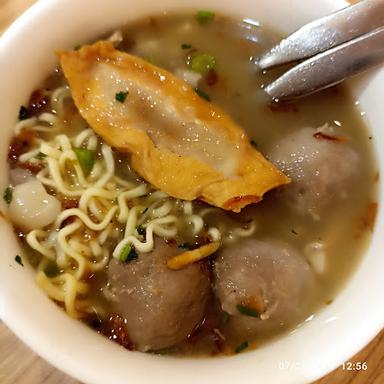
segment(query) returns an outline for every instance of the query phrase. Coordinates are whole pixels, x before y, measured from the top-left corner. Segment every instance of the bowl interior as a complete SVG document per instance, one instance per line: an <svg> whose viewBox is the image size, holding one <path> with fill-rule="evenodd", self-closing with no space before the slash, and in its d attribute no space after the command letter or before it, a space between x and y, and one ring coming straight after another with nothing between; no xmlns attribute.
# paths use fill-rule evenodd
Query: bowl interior
<svg viewBox="0 0 384 384"><path fill-rule="evenodd" d="M262 382L295 383L311 381L328 372L352 355L373 337L384 324L384 311L380 296L384 289L382 274L384 260L381 256L384 240L378 234L384 231L383 210L379 209L374 236L361 265L332 305L320 312L310 321L283 337L254 351L229 358L207 359L181 359L128 352L69 317L46 297L35 284L33 275L27 266L23 268L13 260L20 250L7 219L0 220L0 235L2 247L0 262L0 316L6 323L24 342L56 366L83 381L95 383L158 382L176 383L181 380L185 383L207 382L214 379L223 382L240 382L256 376ZM20 105L24 103L33 89L49 74L57 63L54 51L58 48L69 48L96 37L104 32L141 16L168 11L207 9L219 10L235 17L252 18L286 33L313 19L346 5L343 0L257 0L238 0L234 2L215 0L163 0L156 2L149 0L65 0L40 0L0 38L0 73L2 73L0 99L0 114L2 118L2 139L0 143L0 187L7 184L7 167L6 160L8 144ZM384 97L384 70L377 70L351 84L374 138L374 143L384 142L384 131L381 127L384 111L378 104ZM376 148L379 170L384 169L384 154ZM378 201L382 201L381 178Z"/></svg>

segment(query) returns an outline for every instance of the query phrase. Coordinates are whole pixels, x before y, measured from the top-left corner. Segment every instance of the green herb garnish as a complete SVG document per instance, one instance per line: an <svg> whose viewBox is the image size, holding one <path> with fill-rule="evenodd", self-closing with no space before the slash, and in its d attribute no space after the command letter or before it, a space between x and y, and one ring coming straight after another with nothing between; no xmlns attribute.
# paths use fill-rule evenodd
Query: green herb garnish
<svg viewBox="0 0 384 384"><path fill-rule="evenodd" d="M257 146L257 145L256 141L252 139L251 141L250 139L250 143L255 149Z"/></svg>
<svg viewBox="0 0 384 384"><path fill-rule="evenodd" d="M156 65L156 61L157 61L154 56L148 56L150 57L146 57L145 60L149 62L150 64L155 65Z"/></svg>
<svg viewBox="0 0 384 384"><path fill-rule="evenodd" d="M116 101L121 102L119 103L124 103L128 94L128 92L121 91L121 92L116 93L115 97Z"/></svg>
<svg viewBox="0 0 384 384"><path fill-rule="evenodd" d="M238 304L237 307L238 310L241 314L252 317L259 317L259 315L257 311L247 306L241 305L243 304Z"/></svg>
<svg viewBox="0 0 384 384"><path fill-rule="evenodd" d="M178 248L183 249L190 250L192 248L191 244L190 244L187 242L183 243L178 246Z"/></svg>
<svg viewBox="0 0 384 384"><path fill-rule="evenodd" d="M138 255L132 244L126 244L122 250L119 257L119 260L123 262L129 262L134 260L138 258Z"/></svg>
<svg viewBox="0 0 384 384"><path fill-rule="evenodd" d="M181 44L181 49L185 50L188 49L189 49L193 46L190 44L185 43Z"/></svg>
<svg viewBox="0 0 384 384"><path fill-rule="evenodd" d="M29 118L30 117L30 113L28 109L24 106L21 106L20 108L18 118L19 116L19 120L25 120Z"/></svg>
<svg viewBox="0 0 384 384"><path fill-rule="evenodd" d="M145 227L144 229L141 225L137 225L136 228L136 229L138 233L138 234L143 236L146 232Z"/></svg>
<svg viewBox="0 0 384 384"><path fill-rule="evenodd" d="M239 345L239 346L235 348L235 352L236 354L241 352L248 348L249 344L248 345L248 341L244 341L244 342Z"/></svg>
<svg viewBox="0 0 384 384"><path fill-rule="evenodd" d="M215 13L211 11L205 10L198 10L196 14L196 18L199 23L203 25L206 24L214 19L215 15Z"/></svg>
<svg viewBox="0 0 384 384"><path fill-rule="evenodd" d="M213 69L216 67L216 60L214 56L210 54L206 53L200 53L195 55L190 59L189 66L192 70L201 74L204 74Z"/></svg>
<svg viewBox="0 0 384 384"><path fill-rule="evenodd" d="M142 214L144 214L148 211L149 207L145 208L142 212Z"/></svg>
<svg viewBox="0 0 384 384"><path fill-rule="evenodd" d="M20 255L16 255L15 257L15 261L22 266L24 266L23 261L22 263L22 259Z"/></svg>
<svg viewBox="0 0 384 384"><path fill-rule="evenodd" d="M55 277L60 274L60 270L56 263L49 263L44 270L44 272L46 275L47 276L53 278L51 277Z"/></svg>
<svg viewBox="0 0 384 384"><path fill-rule="evenodd" d="M75 153L80 164L80 165L84 172L88 173L93 169L94 163L94 158L93 151L89 150L90 149L78 148L72 148Z"/></svg>
<svg viewBox="0 0 384 384"><path fill-rule="evenodd" d="M201 98L206 100L207 101L211 101L211 99L209 95L200 89L199 88L195 88L195 91Z"/></svg>
<svg viewBox="0 0 384 384"><path fill-rule="evenodd" d="M47 156L47 155L41 152L39 152L35 157L37 158L35 159L42 160Z"/></svg>
<svg viewBox="0 0 384 384"><path fill-rule="evenodd" d="M167 355L175 353L178 349L175 347L168 347L170 348L166 348L158 350L149 351L149 353L157 355Z"/></svg>
<svg viewBox="0 0 384 384"><path fill-rule="evenodd" d="M227 324L229 320L229 314L227 312L223 311L222 313L221 320L221 324Z"/></svg>
<svg viewBox="0 0 384 384"><path fill-rule="evenodd" d="M3 198L6 203L9 204L12 202L13 195L13 191L11 186L6 187L3 194Z"/></svg>

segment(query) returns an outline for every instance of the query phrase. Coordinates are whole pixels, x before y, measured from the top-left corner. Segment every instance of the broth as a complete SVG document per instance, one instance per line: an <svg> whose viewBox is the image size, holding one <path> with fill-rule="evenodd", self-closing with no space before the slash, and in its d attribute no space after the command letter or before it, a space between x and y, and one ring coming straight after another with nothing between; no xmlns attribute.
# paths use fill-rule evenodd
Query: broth
<svg viewBox="0 0 384 384"><path fill-rule="evenodd" d="M235 20L218 14L209 23L199 23L194 15L164 15L140 20L123 28L119 49L141 57L180 76L192 77L188 64L197 53L206 52L215 57L216 67L198 80L190 79L203 97L207 97L224 110L244 129L255 147L268 157L277 141L305 127L317 128L329 124L324 130L347 140L339 145L346 145L358 154L359 162L354 179L343 198L334 195L318 215L300 214L279 197L279 192L273 191L266 194L262 202L248 206L239 213L227 212L200 202L193 202L193 211L204 218L204 237L209 228L218 228L224 237L240 244L247 237L261 240L275 239L293 246L314 269L315 287L292 316L294 320L257 332L237 332L232 318L221 309L219 300L211 293L203 321L185 341L160 352L181 355L204 355L239 352L246 344L255 347L310 318L324 305L329 305L358 265L369 239L374 219L376 170L371 147L371 137L351 95L343 86L338 86L301 100L286 104L269 103L261 88L278 76L279 70L260 73L255 64L255 59L279 40L280 36L255 22ZM114 311L106 285L108 281L108 266L80 278L92 289L86 296L94 313L88 313L85 319L113 339L122 340L111 331L108 319ZM47 132L38 133L38 137L48 141L61 132L72 137L88 127L68 97L63 105L62 124L54 134ZM182 248L201 243L201 234L197 235L191 231L191 222L185 220L177 223L178 233L169 242ZM142 181L130 168L129 157L113 151L116 167L115 174L122 179L138 182ZM110 254L124 236L124 223L117 223L106 241ZM67 83L59 69L42 87L50 95L53 90ZM153 190L139 197L141 206L155 208ZM53 187L48 187L48 192L60 197L63 206L77 206L80 196L66 198L66 204ZM179 216L187 209L183 202L173 199L170 213ZM25 253L37 260L38 272L55 262L47 262L42 266L37 253L26 246ZM215 285L212 269L215 259L212 255L204 265ZM38 108L38 113L50 112L56 107L48 101ZM96 234L90 230L83 235L90 243ZM99 160L104 156L99 142L95 158ZM233 235L241 231L250 232L253 225L255 230L249 235ZM19 168L20 161L11 163L11 168ZM45 165L38 163L41 170ZM314 260L321 258L320 264ZM60 266L61 274L65 268Z"/></svg>

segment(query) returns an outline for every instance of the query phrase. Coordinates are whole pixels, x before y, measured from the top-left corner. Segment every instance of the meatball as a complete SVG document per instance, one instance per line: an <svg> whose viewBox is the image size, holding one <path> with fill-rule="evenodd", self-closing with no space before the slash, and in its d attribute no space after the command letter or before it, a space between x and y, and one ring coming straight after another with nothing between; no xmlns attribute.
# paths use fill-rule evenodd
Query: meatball
<svg viewBox="0 0 384 384"><path fill-rule="evenodd" d="M343 142L335 140L328 140L333 137L326 136L312 128L305 128L290 134L276 143L266 156L279 168L292 179L292 183L281 188L278 196L289 206L300 214L308 213L316 219L324 206L335 196L345 196L350 181L353 177L358 167L359 157L357 153Z"/></svg>
<svg viewBox="0 0 384 384"><path fill-rule="evenodd" d="M126 321L126 326L129 336L139 350L143 351L156 350L170 347L186 339L197 325L202 321L207 300L210 294L210 281L208 275L199 264L194 264L178 271L174 271L167 268L166 263L168 258L175 255L178 251L176 247L171 247L158 240L153 251L145 254L139 254L138 259L125 264L115 260L110 261L108 275L108 279L111 290L116 300L112 304L114 311L124 317Z"/></svg>
<svg viewBox="0 0 384 384"><path fill-rule="evenodd" d="M308 293L314 281L313 273L306 261L297 251L287 244L274 241L262 241L254 239L247 239L224 248L215 261L214 268L215 278L214 291L221 304L221 309L231 315L231 320L239 334L251 334L266 329L289 324L296 319L304 299L304 295Z"/></svg>
<svg viewBox="0 0 384 384"><path fill-rule="evenodd" d="M48 194L41 182L33 178L30 178L24 183L16 185L13 190L13 197L9 207L9 214L13 222L21 228L27 231L44 228L55 221L61 210L61 205L58 199Z"/></svg>

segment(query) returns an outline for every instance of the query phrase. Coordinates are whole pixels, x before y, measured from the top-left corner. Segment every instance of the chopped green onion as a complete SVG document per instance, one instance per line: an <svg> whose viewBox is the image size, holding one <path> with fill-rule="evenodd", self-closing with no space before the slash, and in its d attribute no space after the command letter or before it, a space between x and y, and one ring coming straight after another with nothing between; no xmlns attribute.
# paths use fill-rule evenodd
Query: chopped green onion
<svg viewBox="0 0 384 384"><path fill-rule="evenodd" d="M93 153L91 150L82 148L72 148L75 153L82 169L83 169L83 171L88 173L93 169L94 163L94 158Z"/></svg>
<svg viewBox="0 0 384 384"><path fill-rule="evenodd" d="M56 263L49 263L44 270L44 272L46 275L47 276L53 278L51 277L55 277L60 274L60 270Z"/></svg>
<svg viewBox="0 0 384 384"><path fill-rule="evenodd" d="M180 244L178 247L178 248L183 249L189 250L193 247L188 243L187 242Z"/></svg>
<svg viewBox="0 0 384 384"><path fill-rule="evenodd" d="M207 101L211 101L211 99L209 95L205 92L198 88L195 88L195 91L201 98L206 100Z"/></svg>
<svg viewBox="0 0 384 384"><path fill-rule="evenodd" d="M128 92L121 91L121 92L116 93L115 97L116 101L121 102L119 103L124 103L128 94Z"/></svg>
<svg viewBox="0 0 384 384"><path fill-rule="evenodd" d="M24 106L21 106L19 112L19 120L25 120L29 118L30 117L30 113L28 109Z"/></svg>
<svg viewBox="0 0 384 384"><path fill-rule="evenodd" d="M237 308L240 313L247 316L254 317L259 317L259 315L257 311L249 307L240 304L236 306L238 307Z"/></svg>
<svg viewBox="0 0 384 384"><path fill-rule="evenodd" d="M157 355L169 355L169 354L177 352L177 348L175 347L168 347L163 349L150 351L148 352Z"/></svg>
<svg viewBox="0 0 384 384"><path fill-rule="evenodd" d="M3 197L4 201L8 204L10 204L12 201L13 195L13 191L11 186L9 186L4 190Z"/></svg>
<svg viewBox="0 0 384 384"><path fill-rule="evenodd" d="M257 145L256 141L252 139L251 141L250 139L250 143L255 149L257 146Z"/></svg>
<svg viewBox="0 0 384 384"><path fill-rule="evenodd" d="M146 57L145 60L149 62L150 64L155 65L156 65L156 58L155 60L154 56L148 56L150 57Z"/></svg>
<svg viewBox="0 0 384 384"><path fill-rule="evenodd" d="M214 19L215 15L215 13L211 11L205 10L199 10L198 12L197 10L196 17L198 22L203 25L206 24Z"/></svg>
<svg viewBox="0 0 384 384"><path fill-rule="evenodd" d="M193 46L190 44L185 43L181 44L181 49L186 50L184 49L189 49Z"/></svg>
<svg viewBox="0 0 384 384"><path fill-rule="evenodd" d="M119 257L119 260L123 262L129 262L134 260L138 258L138 254L137 253L132 245L133 244L126 244L122 250Z"/></svg>
<svg viewBox="0 0 384 384"><path fill-rule="evenodd" d="M227 324L229 320L229 314L227 312L223 311L222 314L221 319L221 323L223 324Z"/></svg>
<svg viewBox="0 0 384 384"><path fill-rule="evenodd" d="M148 211L149 207L145 208L142 212L142 214L144 214Z"/></svg>
<svg viewBox="0 0 384 384"><path fill-rule="evenodd" d="M237 347L236 346L235 352L236 354L241 352L248 348L249 344L248 345L248 341L245 341L242 343Z"/></svg>
<svg viewBox="0 0 384 384"><path fill-rule="evenodd" d="M35 159L42 160L47 156L47 155L41 152L39 152L35 157L37 158Z"/></svg>
<svg viewBox="0 0 384 384"><path fill-rule="evenodd" d="M136 229L139 235L144 235L146 232L145 227L144 229L141 225L138 225L137 224Z"/></svg>
<svg viewBox="0 0 384 384"><path fill-rule="evenodd" d="M189 65L192 70L201 74L204 74L213 69L216 67L216 60L214 56L210 54L206 53L201 53L194 55L190 60Z"/></svg>
<svg viewBox="0 0 384 384"><path fill-rule="evenodd" d="M20 255L16 255L15 257L15 261L22 266L24 266L23 261L22 263L22 259Z"/></svg>

